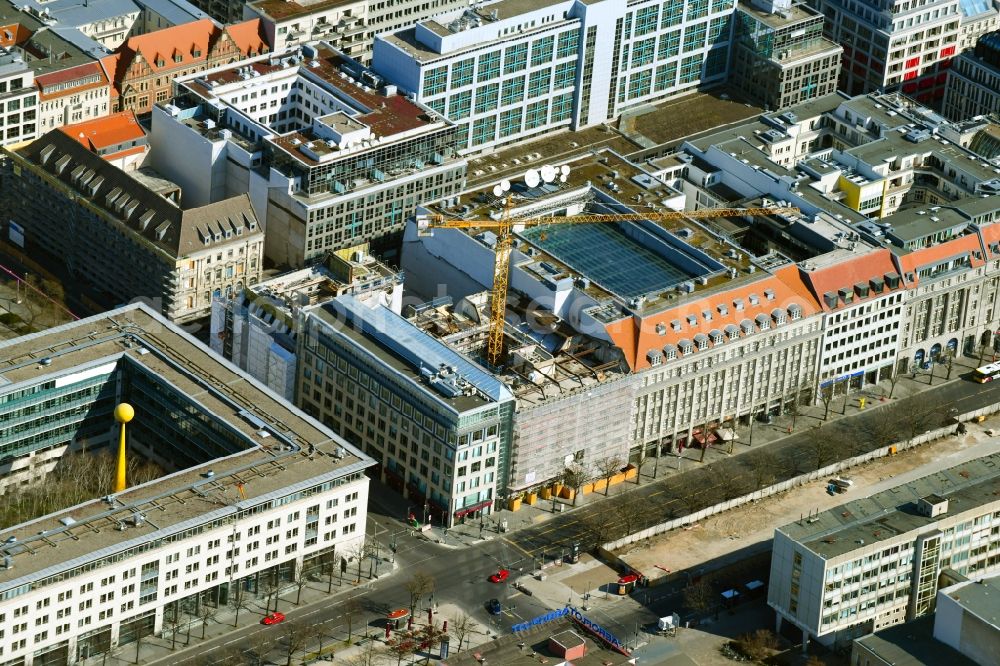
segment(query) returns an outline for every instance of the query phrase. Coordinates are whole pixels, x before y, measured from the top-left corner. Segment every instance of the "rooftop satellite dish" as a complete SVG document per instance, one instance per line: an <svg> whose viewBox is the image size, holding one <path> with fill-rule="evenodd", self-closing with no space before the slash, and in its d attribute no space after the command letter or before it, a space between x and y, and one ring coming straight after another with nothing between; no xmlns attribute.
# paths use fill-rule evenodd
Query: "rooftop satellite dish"
<svg viewBox="0 0 1000 666"><path fill-rule="evenodd" d="M549 165L545 165L541 167L541 177L544 182L549 183L555 179L556 175L556 170L553 166Z"/></svg>
<svg viewBox="0 0 1000 666"><path fill-rule="evenodd" d="M559 169L560 174L565 177L569 175L571 168L567 165L562 165Z"/></svg>
<svg viewBox="0 0 1000 666"><path fill-rule="evenodd" d="M537 170L533 169L530 169L524 173L524 182L529 188L533 188L538 186L541 181L541 177Z"/></svg>
<svg viewBox="0 0 1000 666"><path fill-rule="evenodd" d="M560 182L565 183L567 182L568 178L568 176L564 174L561 174L559 178Z"/></svg>
<svg viewBox="0 0 1000 666"><path fill-rule="evenodd" d="M493 187L492 192L495 197L499 197L503 194L503 190L499 184L498 184Z"/></svg>
<svg viewBox="0 0 1000 666"><path fill-rule="evenodd" d="M511 188L511 183L508 179L504 179L498 184L503 193L509 191Z"/></svg>

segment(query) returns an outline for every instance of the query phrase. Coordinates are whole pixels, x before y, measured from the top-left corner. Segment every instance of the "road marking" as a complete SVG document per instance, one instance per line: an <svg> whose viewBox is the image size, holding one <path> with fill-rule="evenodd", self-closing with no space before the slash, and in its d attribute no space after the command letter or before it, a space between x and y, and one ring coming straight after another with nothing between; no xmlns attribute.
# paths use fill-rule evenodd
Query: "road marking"
<svg viewBox="0 0 1000 666"><path fill-rule="evenodd" d="M517 544L511 541L506 536L502 540L514 548L518 550L528 557L532 557L533 553L526 550Z"/></svg>

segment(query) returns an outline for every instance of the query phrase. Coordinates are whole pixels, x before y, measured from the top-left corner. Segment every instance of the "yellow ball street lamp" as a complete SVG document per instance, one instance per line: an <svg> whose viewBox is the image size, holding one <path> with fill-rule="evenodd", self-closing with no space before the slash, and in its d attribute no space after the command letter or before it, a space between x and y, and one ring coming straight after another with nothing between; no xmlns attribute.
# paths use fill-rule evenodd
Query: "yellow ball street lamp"
<svg viewBox="0 0 1000 666"><path fill-rule="evenodd" d="M117 465L115 482L113 492L120 493L126 489L126 438L125 436L126 424L134 418L135 413L133 407L127 403L121 403L116 406L114 413L115 420L120 424L120 432Z"/></svg>

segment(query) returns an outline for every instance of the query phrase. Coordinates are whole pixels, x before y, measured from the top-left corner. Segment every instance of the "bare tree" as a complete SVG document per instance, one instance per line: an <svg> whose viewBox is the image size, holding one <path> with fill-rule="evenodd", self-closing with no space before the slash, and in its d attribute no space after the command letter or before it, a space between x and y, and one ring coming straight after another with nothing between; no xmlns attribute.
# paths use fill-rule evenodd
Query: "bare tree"
<svg viewBox="0 0 1000 666"><path fill-rule="evenodd" d="M708 611L713 605L714 600L712 588L704 578L688 586L683 589L683 602L685 606L693 612L699 614Z"/></svg>
<svg viewBox="0 0 1000 666"><path fill-rule="evenodd" d="M843 443L828 427L815 426L810 432L810 436L807 441L806 449L814 465L814 469L819 469L836 459L838 447Z"/></svg>
<svg viewBox="0 0 1000 666"><path fill-rule="evenodd" d="M177 636L182 622L181 613L177 603L175 602L165 609L164 619L170 629L171 637L171 650L176 650Z"/></svg>
<svg viewBox="0 0 1000 666"><path fill-rule="evenodd" d="M454 619L450 627L451 631L458 640L458 645L455 654L459 653L462 649L465 639L474 629L474 622L468 615L460 612Z"/></svg>
<svg viewBox="0 0 1000 666"><path fill-rule="evenodd" d="M574 491L572 505L576 506L578 496L580 492L580 488L590 479L585 468L581 463L575 462L566 468L563 474L563 482Z"/></svg>
<svg viewBox="0 0 1000 666"><path fill-rule="evenodd" d="M347 622L348 630L348 636L347 640L351 642L353 635L353 624L355 616L361 611L361 606L355 597L348 597L341 606L341 609Z"/></svg>
<svg viewBox="0 0 1000 666"><path fill-rule="evenodd" d="M950 380L953 371L954 353L951 349L947 349L939 355L939 362L945 365L946 369L946 380Z"/></svg>
<svg viewBox="0 0 1000 666"><path fill-rule="evenodd" d="M624 529L625 535L630 535L646 527L655 519L653 506L646 499L624 495L616 504L614 512Z"/></svg>
<svg viewBox="0 0 1000 666"><path fill-rule="evenodd" d="M579 518L579 523L589 537L593 540L595 545L600 546L621 536L623 528L622 524L614 519L616 515L616 511L606 512L595 512Z"/></svg>
<svg viewBox="0 0 1000 666"><path fill-rule="evenodd" d="M262 591L265 597L266 602L265 613L271 613L271 600L274 599L274 610L278 612L281 587L280 581L278 581L276 572L272 571L262 586Z"/></svg>
<svg viewBox="0 0 1000 666"><path fill-rule="evenodd" d="M410 599L410 609L411 615L415 614L417 608L424 596L433 592L435 582L433 577L423 572L417 570L405 585L407 591Z"/></svg>
<svg viewBox="0 0 1000 666"><path fill-rule="evenodd" d="M301 601L301 596L303 589L308 586L308 580L304 574L301 570L297 579L293 583L296 589L296 598L295 605L300 605Z"/></svg>
<svg viewBox="0 0 1000 666"><path fill-rule="evenodd" d="M755 662L760 662L771 656L774 651L778 649L779 645L777 638L773 633L765 629L760 629L750 633L744 634L731 644L734 649L745 657Z"/></svg>
<svg viewBox="0 0 1000 666"><path fill-rule="evenodd" d="M209 622L217 616L217 609L202 602L198 610L198 614L201 621L201 640L205 639L207 627Z"/></svg>
<svg viewBox="0 0 1000 666"><path fill-rule="evenodd" d="M830 410L834 395L834 384L832 382L820 387L819 397L823 404L825 410L823 419L824 421L828 420Z"/></svg>
<svg viewBox="0 0 1000 666"><path fill-rule="evenodd" d="M909 416L897 408L897 404L873 409L865 418L861 420L859 426L862 437L857 438L856 442L858 446L851 447L852 453L857 454L862 453L867 448L866 443L870 443L874 449L889 445L900 440L905 432L905 423Z"/></svg>
<svg viewBox="0 0 1000 666"><path fill-rule="evenodd" d="M625 463L621 457L617 455L613 455L599 460L596 465L597 469L605 483L605 495L608 496L610 489L610 481L613 476L620 473Z"/></svg>
<svg viewBox="0 0 1000 666"><path fill-rule="evenodd" d="M772 484L776 478L777 474L780 469L780 461L774 454L766 449L760 449L747 459L747 463L749 467L749 476L755 491L759 490Z"/></svg>
<svg viewBox="0 0 1000 666"><path fill-rule="evenodd" d="M900 365L901 363L892 368L892 371L888 378L890 389L888 396L890 399L893 397L895 388L898 382L903 376Z"/></svg>
<svg viewBox="0 0 1000 666"><path fill-rule="evenodd" d="M977 350L979 355L978 360L977 366L982 366L984 357L988 354L992 352L994 346L988 342L983 342L978 345Z"/></svg>
<svg viewBox="0 0 1000 666"><path fill-rule="evenodd" d="M353 545L348 551L349 557L356 560L357 570L356 582L360 583L362 576L362 568L364 559L370 555L373 551L372 546L367 540L360 540Z"/></svg>
<svg viewBox="0 0 1000 666"><path fill-rule="evenodd" d="M243 610L250 610L252 607L252 600L249 594L245 589L241 581L235 581L230 587L230 592L228 600L229 607L233 609L235 614L234 621L234 628L238 625L239 614Z"/></svg>
<svg viewBox="0 0 1000 666"><path fill-rule="evenodd" d="M286 666L291 666L293 656L298 652L303 651L311 635L307 627L294 621L290 621L285 623L283 631L284 647L286 658Z"/></svg>
<svg viewBox="0 0 1000 666"><path fill-rule="evenodd" d="M375 666L378 655L376 651L377 643L373 640L364 642L361 649L350 657L346 659L347 666Z"/></svg>

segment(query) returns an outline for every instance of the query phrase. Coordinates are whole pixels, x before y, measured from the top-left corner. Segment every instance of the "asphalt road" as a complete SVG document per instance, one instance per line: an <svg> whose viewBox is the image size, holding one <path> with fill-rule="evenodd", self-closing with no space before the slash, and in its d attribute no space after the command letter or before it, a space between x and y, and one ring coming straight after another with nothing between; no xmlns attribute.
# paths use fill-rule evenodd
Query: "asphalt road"
<svg viewBox="0 0 1000 666"><path fill-rule="evenodd" d="M766 461L772 481L818 468L818 438L833 445L823 449L828 458L825 464L878 447L869 440L889 407L926 431L946 422L951 409L962 414L1000 401L1000 382L981 385L962 379L909 398L897 400L827 424L820 435L807 428L754 451L715 461L633 489L604 501L595 501L567 513L556 514L541 524L459 549L448 548L414 535L401 524L399 500L373 496L369 514L375 525L376 538L385 546L396 544L395 560L400 569L393 575L374 581L369 589L357 592L361 616L353 618L354 627L381 628L385 612L410 606L405 586L412 572L421 571L435 579L435 601L459 606L480 623L502 632L513 624L548 611L537 600L517 592L511 585L492 585L486 578L499 567L529 571L542 561L564 555L575 540L587 549L629 523L633 531L700 509L719 500L720 496L742 494ZM195 641L197 654L177 653L159 663L231 664L234 647L245 650L260 642L259 636L271 636L275 659L283 653L274 628L253 625L204 642ZM624 633L654 616L681 609L681 582L651 590L642 617L636 617L633 605L600 612L596 620ZM330 635L345 637L347 621L342 596L333 603L321 604L288 613L292 618L326 626ZM489 615L484 605L492 596L501 600L506 610L498 619ZM637 516L635 506L649 507ZM839 408L840 400L834 400L833 410ZM620 507L633 507L630 514Z"/></svg>

